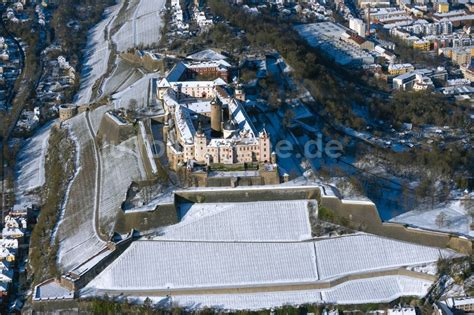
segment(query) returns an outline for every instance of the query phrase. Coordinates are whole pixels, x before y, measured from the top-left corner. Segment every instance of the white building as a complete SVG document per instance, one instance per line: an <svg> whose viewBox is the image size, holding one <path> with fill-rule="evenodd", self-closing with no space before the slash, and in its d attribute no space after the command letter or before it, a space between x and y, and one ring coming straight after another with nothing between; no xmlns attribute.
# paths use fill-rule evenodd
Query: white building
<svg viewBox="0 0 474 315"><path fill-rule="evenodd" d="M360 19L355 18L351 18L349 21L349 25L350 29L354 30L359 36L364 37L365 37L366 33L366 26L365 22Z"/></svg>
<svg viewBox="0 0 474 315"><path fill-rule="evenodd" d="M425 86L424 83L429 84L429 81L423 82L423 78L425 78L436 79L444 81L447 79L447 72L444 68L440 67L437 69L419 69L402 74L398 76L393 79L393 89L400 90L408 90L414 88L415 83L417 83L417 89L421 89Z"/></svg>

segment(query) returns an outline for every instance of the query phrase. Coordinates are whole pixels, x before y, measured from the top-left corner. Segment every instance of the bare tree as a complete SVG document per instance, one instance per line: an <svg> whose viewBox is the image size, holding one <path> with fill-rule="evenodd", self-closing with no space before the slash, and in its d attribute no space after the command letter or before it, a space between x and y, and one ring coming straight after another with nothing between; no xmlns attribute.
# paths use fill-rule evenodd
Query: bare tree
<svg viewBox="0 0 474 315"><path fill-rule="evenodd" d="M138 103L137 100L132 98L132 99L129 100L129 105L128 107L130 111L136 111L137 107L138 107Z"/></svg>
<svg viewBox="0 0 474 315"><path fill-rule="evenodd" d="M440 212L437 216L435 220L436 225L440 228L446 225L447 221L447 216L444 212Z"/></svg>

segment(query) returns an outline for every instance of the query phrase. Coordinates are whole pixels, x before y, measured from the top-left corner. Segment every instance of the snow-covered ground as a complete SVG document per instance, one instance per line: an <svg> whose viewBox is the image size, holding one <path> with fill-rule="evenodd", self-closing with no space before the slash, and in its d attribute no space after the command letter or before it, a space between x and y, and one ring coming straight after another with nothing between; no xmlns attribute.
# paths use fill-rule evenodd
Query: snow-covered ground
<svg viewBox="0 0 474 315"><path fill-rule="evenodd" d="M458 200L439 205L431 209L419 209L408 212L395 217L389 221L406 224L418 227L433 230L458 233L474 237L474 231L471 230L472 218L468 213L466 207L468 202L473 203L472 199L474 196L471 196L471 201L464 201Z"/></svg>
<svg viewBox="0 0 474 315"><path fill-rule="evenodd" d="M454 251L445 250L403 242L368 234L351 234L351 235L332 238L315 242L315 246L318 268L321 279L330 279L353 273L368 272L378 270L384 270L398 268L405 266L425 264L435 262L441 257L449 257L456 255ZM348 258L344 259L341 255Z"/></svg>
<svg viewBox="0 0 474 315"><path fill-rule="evenodd" d="M112 105L105 105L99 107L93 111L89 115L94 135L97 135L100 125L101 122L104 115L107 111L112 109Z"/></svg>
<svg viewBox="0 0 474 315"><path fill-rule="evenodd" d="M165 0L140 0L140 2L136 8L132 15L112 37L117 46L117 50L120 52L127 51L128 49L142 45L147 46L158 43L161 37L162 19L161 14L166 2Z"/></svg>
<svg viewBox="0 0 474 315"><path fill-rule="evenodd" d="M138 107L144 107L148 105L150 101L152 91L151 90L152 79L161 76L157 73L152 73L145 75L140 79L119 92L112 95L113 102L115 108L129 108L130 102L132 100L138 101L137 102Z"/></svg>
<svg viewBox="0 0 474 315"><path fill-rule="evenodd" d="M79 156L79 165L74 178L71 182L67 190L66 201L58 227L56 235L59 241L58 261L65 270L70 270L97 254L105 247L105 243L99 238L95 230L94 218L94 214L96 190L96 174L97 162L95 158L93 139L88 128L85 112L68 121L69 127L76 144L76 152Z"/></svg>
<svg viewBox="0 0 474 315"><path fill-rule="evenodd" d="M348 282L327 290L307 290L230 294L179 295L166 297L149 297L154 305L166 307L174 306L178 305L191 311L206 308L212 308L218 310L255 310L268 309L290 305L296 306L310 303L315 304L320 303L347 304L370 303L389 302L401 296L424 296L432 283L428 281L402 276L388 276L369 279L364 279ZM145 297L128 297L127 300L133 303L143 303Z"/></svg>
<svg viewBox="0 0 474 315"><path fill-rule="evenodd" d="M165 204L167 205L172 204L174 203L174 199L175 197L174 192L175 188L173 187L168 187L163 190L153 197L153 199L147 203L132 208L126 209L124 209L124 212L127 213L146 212L153 211L158 207Z"/></svg>
<svg viewBox="0 0 474 315"><path fill-rule="evenodd" d="M55 281L49 281L36 288L33 294L33 300L66 299L73 299L73 291L67 289L61 286Z"/></svg>
<svg viewBox="0 0 474 315"><path fill-rule="evenodd" d="M140 120L139 125L140 132L145 148L145 152L151 168L153 174L157 174L158 171L157 166L155 162L151 144L149 140L149 138L146 132L145 126L143 122L141 121Z"/></svg>
<svg viewBox="0 0 474 315"><path fill-rule="evenodd" d="M49 135L52 127L56 121L52 121L44 126L32 137L27 140L19 151L17 159L16 170L15 190L16 192L16 205L26 204L36 200L34 196L29 195L28 193L35 189L44 185L45 181L45 161L48 148Z"/></svg>
<svg viewBox="0 0 474 315"><path fill-rule="evenodd" d="M118 58L116 63L115 68L111 75L104 81L103 88L104 95L110 95L114 93L119 92L137 81L142 78L144 74L140 70L132 66L122 59Z"/></svg>
<svg viewBox="0 0 474 315"><path fill-rule="evenodd" d="M100 207L99 206L100 221L102 226L107 226L110 233L118 211L121 211L121 204L125 201L128 189L132 182L146 179L146 175L138 147L137 138L134 137L125 141L119 145L107 145L101 149L101 157L102 165Z"/></svg>
<svg viewBox="0 0 474 315"><path fill-rule="evenodd" d="M457 256L453 251L418 245L363 233L352 234L345 236L320 238L307 241L308 228L308 200L279 202L275 201L184 205L184 217L181 222L162 231L162 235L133 242L124 252L81 291L81 296L93 296L121 292L128 296L171 295L172 301L191 308L214 307L221 309L250 309L274 307L286 304L301 304L322 301L341 304L387 302L403 295L424 296L432 282L417 277L395 276L392 271L408 267L421 272L427 270L433 274L433 264L441 257ZM373 277L360 280L350 280L328 289L316 286L348 275L364 275ZM228 291L237 288L252 289L251 293L233 293ZM155 298L157 303L167 303L166 299ZM210 294L210 289L217 290L220 294ZM430 268L415 268L430 265ZM189 290L195 290L190 296Z"/></svg>
<svg viewBox="0 0 474 315"><path fill-rule="evenodd" d="M107 70L110 55L111 51L109 47L109 42L105 37L106 30L110 33L110 24L115 19L116 15L120 9L121 5L120 3L110 7L105 10L105 18L103 19L89 31L88 42L84 59L82 62L83 66L81 73L81 80L80 89L75 98L75 103L79 105L91 102L92 88L97 80L105 74Z"/></svg>
<svg viewBox="0 0 474 315"><path fill-rule="evenodd" d="M300 283L310 283L318 279L314 254L313 245L308 242L290 243L286 242L280 243L222 243L167 241L134 241L127 250L92 281L87 286L93 289L109 289L126 291L135 290L156 290L196 288L221 288Z"/></svg>
<svg viewBox="0 0 474 315"><path fill-rule="evenodd" d="M164 235L160 238L181 240L226 241L271 241L297 241L311 238L311 230L308 213L308 200L295 200L293 201L251 202L241 203L221 203L185 204L181 206L180 212L186 212L181 222L165 230Z"/></svg>
<svg viewBox="0 0 474 315"><path fill-rule="evenodd" d="M387 276L361 280L356 280L341 284L334 289L321 293L323 299L326 303L339 304L358 304L380 302L389 302L394 300L401 296L416 296L420 297L425 296L433 282L402 276Z"/></svg>

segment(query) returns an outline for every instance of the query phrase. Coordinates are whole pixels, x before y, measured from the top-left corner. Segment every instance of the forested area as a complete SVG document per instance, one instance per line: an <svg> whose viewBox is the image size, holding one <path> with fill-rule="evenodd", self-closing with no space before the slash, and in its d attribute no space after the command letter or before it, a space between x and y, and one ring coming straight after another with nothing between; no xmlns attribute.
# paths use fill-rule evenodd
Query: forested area
<svg viewBox="0 0 474 315"><path fill-rule="evenodd" d="M268 16L263 14L258 16L250 15L238 8L230 5L227 1L215 0L209 0L208 4L215 15L224 17L230 24L243 30L248 44L263 51L277 50L293 69L293 76L297 79L302 81L321 106L314 109L324 109L323 114L336 122L351 126L359 119L352 113L351 106L352 99L350 95L356 93L351 82L350 74L344 69L335 64L315 49L309 46L298 34L289 22L280 20L276 17Z"/></svg>
<svg viewBox="0 0 474 315"><path fill-rule="evenodd" d="M346 69L336 64L319 51L308 45L293 28L291 23L263 13L258 15L250 15L238 7L230 5L228 1L214 0L208 0L208 4L215 15L224 17L232 25L245 31L245 39L231 38L227 33L224 25L218 26L207 37L206 44L220 44L225 43L228 49L233 50L237 46L244 47L248 45L263 50L277 50L293 68L293 75L296 79L300 79L319 103L313 108L335 123L359 129L364 128L364 123L351 110L354 101L369 108L369 113L376 119L383 119L390 124L399 125L405 122L411 122L417 125L432 124L456 126L466 126L468 117L467 108L461 105L452 103L441 95L427 92L397 92L389 101L355 87L367 88L369 92L373 87L364 81L359 71ZM430 63L434 57L426 55L402 45L399 49L403 54L402 59L410 57L425 63Z"/></svg>
<svg viewBox="0 0 474 315"><path fill-rule="evenodd" d="M389 102L385 102L375 99L369 103L369 108L370 112L375 118L384 120L393 124L397 127L404 123L412 123L416 126L425 125L449 126L466 128L470 125L469 110L468 105L458 104L454 104L440 94L433 93L430 91L397 91L392 94L392 97Z"/></svg>
<svg viewBox="0 0 474 315"><path fill-rule="evenodd" d="M68 181L72 178L74 171L74 146L65 129L53 128L50 135L48 152L45 165L45 172L49 176L44 191L44 203L31 236L29 259L29 268L32 282L36 284L48 278L59 276L56 261L58 245L57 240L53 240L53 230L59 218L60 209L65 197L65 192ZM61 151L56 149L61 147Z"/></svg>

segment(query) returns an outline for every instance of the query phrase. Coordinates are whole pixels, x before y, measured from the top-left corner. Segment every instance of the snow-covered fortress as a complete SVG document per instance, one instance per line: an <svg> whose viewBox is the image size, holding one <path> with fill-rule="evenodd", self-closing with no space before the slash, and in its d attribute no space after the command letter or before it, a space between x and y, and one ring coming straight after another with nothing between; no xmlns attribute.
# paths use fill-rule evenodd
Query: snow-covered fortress
<svg viewBox="0 0 474 315"><path fill-rule="evenodd" d="M245 94L240 84L233 88L223 79L228 79L230 65L222 59L208 61L179 62L157 85L157 96L163 103L165 111L164 138L166 142L167 154L170 165L174 170L180 166L191 166L195 163L205 165L217 164L276 163L271 149L270 136L264 129L258 132L249 118L242 103L245 99ZM204 77L211 80L191 80L198 76Z"/></svg>

